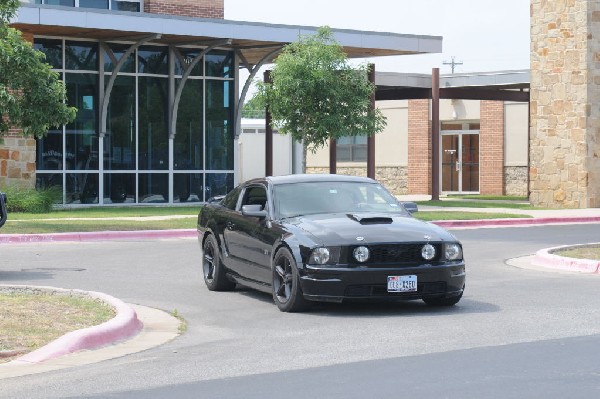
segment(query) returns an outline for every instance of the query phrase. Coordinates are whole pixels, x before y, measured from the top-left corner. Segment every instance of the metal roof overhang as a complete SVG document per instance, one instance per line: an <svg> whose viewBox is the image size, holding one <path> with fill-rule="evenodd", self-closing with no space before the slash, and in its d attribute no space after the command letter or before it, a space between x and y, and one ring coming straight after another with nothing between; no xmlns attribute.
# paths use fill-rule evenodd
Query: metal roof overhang
<svg viewBox="0 0 600 399"><path fill-rule="evenodd" d="M140 38L152 34L161 34L160 38L150 42L181 46L188 45L206 45L217 39L231 39L231 44L220 47L237 50L249 65L255 65L276 48L297 40L300 35L311 34L317 31L318 27L271 24L214 19L193 18L158 14L113 11L44 5L22 4L16 18L11 25L24 32L38 36L61 36L106 41L136 41ZM360 58L412 54L437 53L442 51L442 38L438 36L426 36L339 29L332 29L335 38L343 47L349 58Z"/></svg>
<svg viewBox="0 0 600 399"><path fill-rule="evenodd" d="M443 99L486 100L506 101L529 102L530 70L512 70L504 71L441 75L439 85L439 97ZM431 75L422 74L376 73L376 80L377 89L376 100L425 99L432 99L432 80Z"/></svg>

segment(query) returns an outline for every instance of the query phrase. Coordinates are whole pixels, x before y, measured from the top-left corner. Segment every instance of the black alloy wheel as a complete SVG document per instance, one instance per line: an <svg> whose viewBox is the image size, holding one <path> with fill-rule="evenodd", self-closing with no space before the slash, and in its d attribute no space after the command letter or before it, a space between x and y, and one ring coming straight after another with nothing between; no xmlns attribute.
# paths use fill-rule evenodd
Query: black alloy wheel
<svg viewBox="0 0 600 399"><path fill-rule="evenodd" d="M225 291L235 289L235 283L227 279L224 268L220 260L218 245L213 235L206 238L203 248L203 273L205 284L210 291Z"/></svg>
<svg viewBox="0 0 600 399"><path fill-rule="evenodd" d="M273 278L273 297L276 304L281 311L286 312L299 312L307 309L310 303L304 297L300 285L296 263L290 251L286 248L281 248L276 254L274 259Z"/></svg>

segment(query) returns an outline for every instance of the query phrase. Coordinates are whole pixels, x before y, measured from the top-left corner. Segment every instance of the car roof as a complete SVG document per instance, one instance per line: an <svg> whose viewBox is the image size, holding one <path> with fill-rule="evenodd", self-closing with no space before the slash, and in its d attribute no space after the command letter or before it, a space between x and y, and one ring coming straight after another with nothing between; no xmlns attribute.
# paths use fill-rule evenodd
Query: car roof
<svg viewBox="0 0 600 399"><path fill-rule="evenodd" d="M274 185L296 183L319 182L352 182L375 183L375 180L365 177L343 175L331 174L293 174L295 175L273 176L249 180L244 184L249 184L263 182L261 183L267 182Z"/></svg>

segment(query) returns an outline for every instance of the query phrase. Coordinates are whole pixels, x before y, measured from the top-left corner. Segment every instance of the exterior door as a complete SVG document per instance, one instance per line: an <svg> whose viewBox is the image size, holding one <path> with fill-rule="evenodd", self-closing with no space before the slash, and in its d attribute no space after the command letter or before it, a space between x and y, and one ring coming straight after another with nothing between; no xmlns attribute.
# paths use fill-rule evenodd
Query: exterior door
<svg viewBox="0 0 600 399"><path fill-rule="evenodd" d="M479 192L479 135L476 133L458 132L442 133L441 160L441 170L442 176L441 183L442 192L451 193L475 193Z"/></svg>

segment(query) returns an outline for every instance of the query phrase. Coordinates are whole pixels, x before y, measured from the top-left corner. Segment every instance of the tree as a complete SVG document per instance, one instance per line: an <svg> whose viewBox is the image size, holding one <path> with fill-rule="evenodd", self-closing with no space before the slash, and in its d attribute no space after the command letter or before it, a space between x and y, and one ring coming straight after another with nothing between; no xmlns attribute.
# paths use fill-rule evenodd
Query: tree
<svg viewBox="0 0 600 399"><path fill-rule="evenodd" d="M265 119L265 106L260 102L256 96L251 98L251 99L244 103L242 110L242 117L247 118L252 118Z"/></svg>
<svg viewBox="0 0 600 399"><path fill-rule="evenodd" d="M325 145L330 138L336 139L345 136L365 135L369 136L382 131L386 124L385 118L379 109L371 109L370 96L375 92L375 86L367 80L368 65L364 64L357 66L350 66L343 48L334 39L329 27L321 27L315 35L301 36L297 42L286 45L275 61L271 73L272 83L257 82L257 101L268 106L274 123L281 134L291 134L294 139L304 142L305 147L313 152Z"/></svg>
<svg viewBox="0 0 600 399"><path fill-rule="evenodd" d="M23 39L19 31L9 26L9 22L16 14L19 4L19 0L0 0L0 135L7 133L10 127L17 127L22 128L25 135L43 136L52 127L57 127L75 120L76 108L65 105L66 95L65 87L58 74L51 70L51 66L44 62L44 54L34 49L30 43Z"/></svg>

